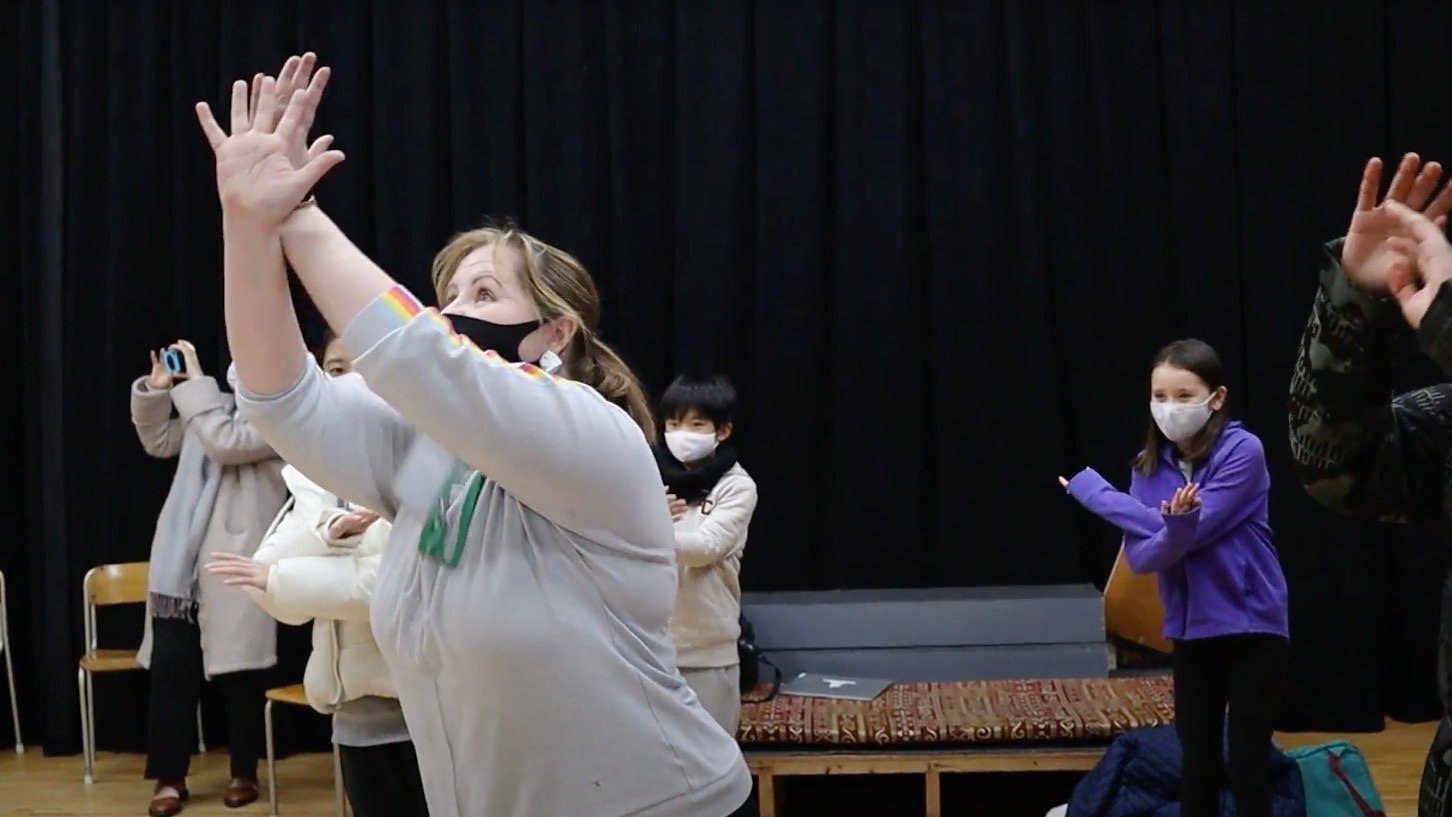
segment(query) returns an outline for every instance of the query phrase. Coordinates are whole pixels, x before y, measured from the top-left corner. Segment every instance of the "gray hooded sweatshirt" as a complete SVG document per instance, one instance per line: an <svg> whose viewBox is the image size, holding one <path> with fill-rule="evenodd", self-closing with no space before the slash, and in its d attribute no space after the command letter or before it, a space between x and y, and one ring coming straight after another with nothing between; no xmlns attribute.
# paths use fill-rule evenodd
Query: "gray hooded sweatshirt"
<svg viewBox="0 0 1452 817"><path fill-rule="evenodd" d="M342 334L347 349L360 350L355 375L329 379L312 364L290 390L268 397L243 394L241 409L286 461L340 497L392 518L394 525L370 604L373 630L395 680L419 762L431 817L725 817L750 796L751 780L738 745L702 708L678 671L669 628L677 581L672 527L651 449L630 417L587 385L551 377L533 366L508 364L453 333L446 320L398 287L375 300Z"/></svg>

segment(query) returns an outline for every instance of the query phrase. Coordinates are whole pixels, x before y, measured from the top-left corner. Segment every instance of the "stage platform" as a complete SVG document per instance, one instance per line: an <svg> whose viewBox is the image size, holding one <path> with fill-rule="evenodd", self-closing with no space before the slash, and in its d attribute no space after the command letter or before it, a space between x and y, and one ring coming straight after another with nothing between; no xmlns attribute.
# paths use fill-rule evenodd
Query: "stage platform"
<svg viewBox="0 0 1452 817"><path fill-rule="evenodd" d="M1090 584L1037 586L746 593L742 602L744 612L755 628L758 645L788 677L807 671L915 682L1041 678L1107 677L1110 663L1105 637L1103 596Z"/></svg>
<svg viewBox="0 0 1452 817"><path fill-rule="evenodd" d="M1109 679L1046 679L896 684L872 702L861 702L780 695L768 701L744 705L739 737L757 781L761 817L776 817L780 812L778 778L810 775L921 774L926 817L942 815L942 775L958 773L1080 771L1091 769L1112 737L1129 729L1166 724L1173 721L1173 687L1165 676Z"/></svg>

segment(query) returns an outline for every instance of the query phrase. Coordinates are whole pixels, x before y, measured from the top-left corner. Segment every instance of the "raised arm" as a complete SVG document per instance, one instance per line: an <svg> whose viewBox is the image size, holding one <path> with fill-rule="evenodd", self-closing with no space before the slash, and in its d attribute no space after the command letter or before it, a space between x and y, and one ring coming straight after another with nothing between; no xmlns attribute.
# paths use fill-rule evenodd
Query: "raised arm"
<svg viewBox="0 0 1452 817"><path fill-rule="evenodd" d="M147 454L155 458L166 459L177 456L180 451L185 432L184 421L174 416L170 388L154 388L148 385L147 378L143 377L133 382L130 395L130 412L140 443Z"/></svg>
<svg viewBox="0 0 1452 817"><path fill-rule="evenodd" d="M1443 172L1436 162L1422 166L1416 154L1404 156L1381 204L1377 203L1382 163L1376 157L1367 162L1346 239L1329 243L1323 253L1320 283L1296 358L1289 394L1290 443L1299 475L1309 494L1322 504L1339 512L1392 522L1432 522L1441 519L1443 478L1452 430L1452 405L1445 385L1394 397L1390 374L1396 362L1397 335L1406 331L1397 307L1399 300L1409 323L1418 310L1424 313L1435 288L1424 292L1413 286L1417 246L1407 248L1398 210L1423 210L1419 217L1440 238L1431 221L1442 224L1452 203L1452 185L1431 198ZM1422 346L1438 356L1424 336Z"/></svg>
<svg viewBox="0 0 1452 817"><path fill-rule="evenodd" d="M219 126L205 102L197 106L198 119L216 155L218 191L223 208L225 309L229 342L240 378L238 405L276 452L335 494L392 516L398 504L391 488L397 465L413 439L411 433L389 409L358 384L352 388L328 380L309 359L296 318L283 268L280 226L327 171L342 160L341 152L302 150L300 160L292 156L317 105L328 71L322 68L307 89L295 91L279 119L273 79L262 79L255 112L248 108L248 84L238 81L233 87L230 135Z"/></svg>
<svg viewBox="0 0 1452 817"><path fill-rule="evenodd" d="M219 126L206 103L197 103L198 120L216 156L217 187L223 214L225 310L229 342L242 386L255 394L278 394L297 382L306 364L306 348L291 300L284 269L280 234L281 224L329 169L344 159L339 151L324 151L311 156L305 148L295 168L290 152L306 135L306 123L310 121L329 73L323 68L307 89L296 91L281 111L276 96L276 83L271 77L261 79L256 110L248 109L249 86L242 80L232 84L230 135Z"/></svg>
<svg viewBox="0 0 1452 817"><path fill-rule="evenodd" d="M181 418L196 435L210 459L221 465L244 465L276 458L276 454L257 429L235 414L233 400L222 393L212 377L202 376L178 384L172 388L172 400Z"/></svg>
<svg viewBox="0 0 1452 817"><path fill-rule="evenodd" d="M733 478L731 483L723 488L715 498L709 514L705 515L699 527L693 531L676 531L675 536L677 559L680 564L689 568L710 567L736 554L753 515L758 497L755 483L748 478L739 479Z"/></svg>
<svg viewBox="0 0 1452 817"><path fill-rule="evenodd" d="M1452 438L1452 392L1446 384L1395 397L1389 379L1395 335L1405 329L1395 301L1370 295L1355 286L1341 268L1341 241L1329 243L1322 257L1321 280L1295 361L1289 396L1290 447L1300 479L1311 497L1324 506L1341 513L1391 522L1433 523L1441 520L1443 475Z"/></svg>

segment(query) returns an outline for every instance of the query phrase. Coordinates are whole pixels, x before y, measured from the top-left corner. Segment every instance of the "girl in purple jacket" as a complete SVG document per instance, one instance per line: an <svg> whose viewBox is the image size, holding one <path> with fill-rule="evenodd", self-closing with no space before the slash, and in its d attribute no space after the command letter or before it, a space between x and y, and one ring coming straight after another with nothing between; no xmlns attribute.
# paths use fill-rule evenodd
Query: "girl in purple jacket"
<svg viewBox="0 0 1452 817"><path fill-rule="evenodd" d="M1145 447L1134 460L1129 493L1118 491L1091 468L1062 483L1077 502L1123 531L1126 559L1135 573L1155 573L1165 613L1164 635L1174 643L1173 665L1177 731L1184 755L1181 813L1184 817L1217 816L1224 769L1221 750L1222 725L1229 706L1229 783L1239 817L1271 817L1270 748L1288 643L1287 590L1268 524L1269 477L1260 439L1228 416L1222 366L1215 349L1198 340L1181 340L1166 346L1154 357L1150 379L1150 423Z"/></svg>

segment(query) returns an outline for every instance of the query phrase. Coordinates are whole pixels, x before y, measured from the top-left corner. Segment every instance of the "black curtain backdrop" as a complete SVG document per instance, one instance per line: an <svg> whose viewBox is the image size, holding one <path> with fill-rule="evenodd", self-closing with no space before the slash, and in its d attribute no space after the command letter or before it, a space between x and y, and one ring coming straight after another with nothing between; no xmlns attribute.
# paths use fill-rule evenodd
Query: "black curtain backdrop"
<svg viewBox="0 0 1452 817"><path fill-rule="evenodd" d="M349 158L318 191L323 204L374 258L422 295L431 254L456 230L500 214L582 257L605 297L604 330L656 393L686 365L719 366L742 390L741 449L762 490L743 578L748 590L1103 582L1118 538L1063 497L1054 477L1091 464L1122 483L1145 424L1146 359L1166 340L1195 334L1225 356L1236 410L1266 441L1276 484L1272 517L1292 591L1294 675L1283 726L1356 731L1433 715L1434 631L1445 538L1437 532L1379 529L1324 514L1303 496L1289 467L1284 404L1293 353L1315 289L1318 245L1344 230L1364 158L1410 150L1452 160L1452 110L1442 97L1451 6L1442 2L879 2L875 0L418 2L20 2L5 5L2 136L14 159L0 162L0 193L13 217L0 236L0 269L12 306L0 332L11 397L0 401L1 455L19 479L0 498L9 529L1 547L28 737L55 753L79 749L74 676L80 645L80 579L89 565L144 558L173 466L144 457L127 416L127 383L146 371L146 350L186 336L214 372L224 365L218 214L209 152L192 116L196 99L223 105L229 80L276 69L289 52L314 48L335 71L315 133L332 132ZM102 749L139 747L145 689L141 677L100 688ZM280 680L299 678L306 633L293 631ZM124 616L110 634L121 644L135 635Z"/></svg>

